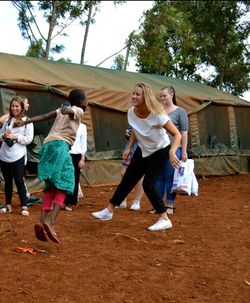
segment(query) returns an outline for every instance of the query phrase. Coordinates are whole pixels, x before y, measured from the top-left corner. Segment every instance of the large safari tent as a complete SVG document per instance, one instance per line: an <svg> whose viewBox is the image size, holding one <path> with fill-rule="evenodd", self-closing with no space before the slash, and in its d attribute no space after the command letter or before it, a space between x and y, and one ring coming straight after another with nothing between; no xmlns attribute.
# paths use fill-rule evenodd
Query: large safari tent
<svg viewBox="0 0 250 303"><path fill-rule="evenodd" d="M166 85L175 86L177 98L177 105L181 106L188 112L190 125L189 134L188 155L195 160L195 173L199 176L206 176L225 175L241 173L248 173L250 169L250 142L249 138L250 130L250 103L230 94L224 93L214 88L198 83L157 75L121 71L76 64L56 62L22 56L0 53L0 115L8 111L10 101L14 95L23 95L27 96L31 105L29 112L30 117L50 111L60 107L62 103L66 101L69 91L74 88L81 88L85 90L88 96L89 106L82 121L86 124L88 133L88 146L86 166L81 175L81 185L117 184L120 179L121 157L125 142L124 132L127 126L127 120L126 113L130 105L131 91L136 83L141 82L151 86L157 96L161 88ZM36 146L29 154L29 161L38 162L37 149L51 127L53 120L48 120L43 122L35 124L35 140ZM35 188L39 183L35 177L31 184Z"/></svg>

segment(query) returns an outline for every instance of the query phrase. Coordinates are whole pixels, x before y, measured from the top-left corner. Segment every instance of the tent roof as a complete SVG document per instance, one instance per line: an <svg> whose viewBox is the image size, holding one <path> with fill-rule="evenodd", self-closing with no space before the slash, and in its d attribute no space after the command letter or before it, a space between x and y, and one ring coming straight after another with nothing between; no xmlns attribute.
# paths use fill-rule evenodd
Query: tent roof
<svg viewBox="0 0 250 303"><path fill-rule="evenodd" d="M222 92L209 86L195 82L187 81L169 77L156 75L121 71L71 63L64 63L29 57L0 53L0 86L9 87L24 87L34 91L40 86L42 86L41 90L50 89L57 89L66 95L73 88L82 88L86 90L90 103L119 110L126 111L130 104L131 91L136 83L141 82L145 83L151 86L157 94L163 86L168 85L174 86L176 91L177 103L189 112L195 109L206 100L227 103L234 105L242 105L250 106L249 102L227 93Z"/></svg>

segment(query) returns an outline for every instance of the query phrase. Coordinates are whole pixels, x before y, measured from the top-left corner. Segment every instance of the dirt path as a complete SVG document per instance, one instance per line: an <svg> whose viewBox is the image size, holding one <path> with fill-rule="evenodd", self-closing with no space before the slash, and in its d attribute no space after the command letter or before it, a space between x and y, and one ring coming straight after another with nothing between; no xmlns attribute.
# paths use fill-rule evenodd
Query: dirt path
<svg viewBox="0 0 250 303"><path fill-rule="evenodd" d="M174 227L169 231L150 232L145 229L156 220L157 216L148 214L151 207L147 199L143 199L141 211L137 212L121 209L116 210L113 221L100 222L90 216L90 212L98 210L105 206L114 191L114 187L106 187L84 188L85 197L81 199L79 207L71 212L62 211L59 215L57 229L60 244L39 242L34 236L33 225L39 219L40 205L30 207L30 217L20 216L16 198L14 202L14 212L10 214L0 214L0 255L1 265L0 302L27 303L31 302L78 303L155 303L159 302L174 303L250 303L250 175L236 175L225 177L199 179L199 197L178 196L176 205L177 211L171 218ZM39 252L34 256L27 253L17 253L12 249L19 245L28 245L46 252Z"/></svg>

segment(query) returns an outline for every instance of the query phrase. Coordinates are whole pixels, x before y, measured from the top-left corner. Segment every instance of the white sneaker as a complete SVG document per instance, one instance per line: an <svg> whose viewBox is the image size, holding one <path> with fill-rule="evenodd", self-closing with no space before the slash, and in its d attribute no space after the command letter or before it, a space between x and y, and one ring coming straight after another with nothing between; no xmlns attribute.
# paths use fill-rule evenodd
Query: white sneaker
<svg viewBox="0 0 250 303"><path fill-rule="evenodd" d="M70 207L65 205L63 208L63 210L67 211L71 211L74 210Z"/></svg>
<svg viewBox="0 0 250 303"><path fill-rule="evenodd" d="M7 212L7 208L6 207L3 207L0 209L0 213L6 213Z"/></svg>
<svg viewBox="0 0 250 303"><path fill-rule="evenodd" d="M92 215L96 218L102 220L100 221L104 221L111 220L113 216L113 214L106 208L98 212L92 212Z"/></svg>
<svg viewBox="0 0 250 303"><path fill-rule="evenodd" d="M132 210L136 211L139 210L140 210L140 201L135 199L135 201L134 199L129 209Z"/></svg>
<svg viewBox="0 0 250 303"><path fill-rule="evenodd" d="M25 206L23 207L22 208L21 215L25 216L29 216L29 212L27 207Z"/></svg>
<svg viewBox="0 0 250 303"><path fill-rule="evenodd" d="M126 200L123 200L121 204L120 205L115 207L116 208L127 208L127 205Z"/></svg>
<svg viewBox="0 0 250 303"><path fill-rule="evenodd" d="M7 206L1 208L0 211L0 213L7 213L7 212L11 213L12 211L12 206L8 204L9 205L5 205Z"/></svg>
<svg viewBox="0 0 250 303"><path fill-rule="evenodd" d="M171 219L166 219L168 220L161 218L159 218L157 222L154 224L148 227L148 230L152 231L156 231L168 229L172 228L172 224L170 220Z"/></svg>

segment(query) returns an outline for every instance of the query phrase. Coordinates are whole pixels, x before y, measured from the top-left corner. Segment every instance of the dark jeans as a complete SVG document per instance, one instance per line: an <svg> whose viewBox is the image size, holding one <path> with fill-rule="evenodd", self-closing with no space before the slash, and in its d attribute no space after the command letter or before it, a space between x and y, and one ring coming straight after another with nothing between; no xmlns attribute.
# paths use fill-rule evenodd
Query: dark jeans
<svg viewBox="0 0 250 303"><path fill-rule="evenodd" d="M74 166L74 170L75 182L74 191L72 195L67 195L64 204L67 205L77 205L78 199L78 187L80 176L80 169L78 165L78 164L81 159L81 154L71 154L73 166Z"/></svg>
<svg viewBox="0 0 250 303"><path fill-rule="evenodd" d="M147 157L143 158L142 156L140 147L137 148L125 173L113 196L110 201L114 206L119 206L123 200L124 200L140 179L144 176L143 184L143 188L145 193L152 205L156 212L161 214L165 212L165 208L163 200L160 195L158 190L156 186L156 183L162 172L168 160L169 156L169 152L170 146L169 146L155 152L151 155Z"/></svg>
<svg viewBox="0 0 250 303"><path fill-rule="evenodd" d="M22 206L25 206L27 198L26 197L26 188L24 182L24 157L22 157L22 158L14 162L10 163L2 161L0 161L1 165L1 168L5 183L4 187L6 204L11 204L13 191L13 179L14 179L19 197Z"/></svg>

